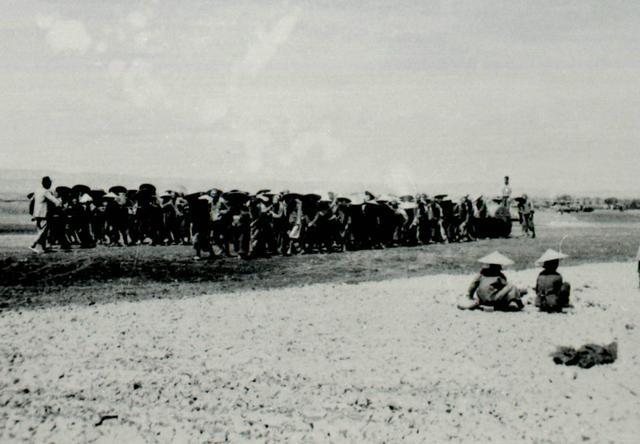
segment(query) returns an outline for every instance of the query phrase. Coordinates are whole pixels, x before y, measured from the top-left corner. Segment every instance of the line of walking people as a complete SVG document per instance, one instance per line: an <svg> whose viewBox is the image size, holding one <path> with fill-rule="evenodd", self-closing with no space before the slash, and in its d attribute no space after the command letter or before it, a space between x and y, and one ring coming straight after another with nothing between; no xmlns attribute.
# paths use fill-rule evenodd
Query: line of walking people
<svg viewBox="0 0 640 444"><path fill-rule="evenodd" d="M82 248L92 248L99 244L114 246L149 244L153 245L192 244L197 257L226 255L247 258L306 253L419 245L446 242L472 241L478 238L510 236L512 220L508 206L499 199L486 200L481 196L473 200L468 195L454 202L445 195L429 197L425 194L397 196L375 196L371 191L342 197L332 192L325 195L311 193L303 194L286 191L275 193L265 189L253 194L238 190L223 191L218 189L188 194L172 191L158 192L153 184L143 184L135 190L116 185L106 191L92 189L85 185L51 187L51 180L47 177L42 180L42 188L31 195L31 212L39 230L38 236L31 249L38 252L46 251L48 245L57 245L65 251L76 244Z"/></svg>

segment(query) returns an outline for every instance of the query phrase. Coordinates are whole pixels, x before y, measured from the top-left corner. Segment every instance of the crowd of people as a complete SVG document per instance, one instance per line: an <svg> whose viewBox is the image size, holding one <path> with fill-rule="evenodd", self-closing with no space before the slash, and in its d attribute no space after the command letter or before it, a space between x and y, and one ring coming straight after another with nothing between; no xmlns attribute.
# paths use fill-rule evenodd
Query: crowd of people
<svg viewBox="0 0 640 444"><path fill-rule="evenodd" d="M151 184L143 184L134 190L115 185L107 190L96 190L84 185L52 187L52 180L46 176L42 181L42 187L31 195L31 213L38 227L38 236L31 247L34 252L43 252L55 244L65 251L76 245L86 249L101 245L117 246L146 244L156 245L193 244L196 258L224 255L248 258L305 253L420 245L435 243L470 241L480 238L510 236L512 223L509 196L486 200L482 195L472 200L468 195L456 200L448 199L446 195L429 196L425 194L397 196L377 196L370 192L346 196L329 193L324 196L312 193L303 194L286 191L276 193L265 189L252 194L238 190L224 191L217 189L188 194L169 190L160 192ZM516 198L519 208L531 208L526 196ZM519 211L521 222L525 213Z"/></svg>

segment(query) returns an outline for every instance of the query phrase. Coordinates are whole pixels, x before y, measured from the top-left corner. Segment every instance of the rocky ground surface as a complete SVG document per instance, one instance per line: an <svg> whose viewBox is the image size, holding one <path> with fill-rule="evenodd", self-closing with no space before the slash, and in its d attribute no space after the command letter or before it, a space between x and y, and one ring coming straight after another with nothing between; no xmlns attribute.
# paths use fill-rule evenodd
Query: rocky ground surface
<svg viewBox="0 0 640 444"><path fill-rule="evenodd" d="M356 284L320 284L305 287L218 294L182 299L150 300L12 310L0 313L0 442L213 442L257 440L263 442L517 442L636 442L640 428L640 292L634 263L585 264L561 269L574 288L574 308L562 314L542 314L529 304L521 313L469 312L454 308L472 276L438 275ZM579 346L587 342L606 343L617 339L620 353L616 363L587 369L555 365L549 355L559 345ZM531 269L507 273L519 285L533 285L537 271Z"/></svg>

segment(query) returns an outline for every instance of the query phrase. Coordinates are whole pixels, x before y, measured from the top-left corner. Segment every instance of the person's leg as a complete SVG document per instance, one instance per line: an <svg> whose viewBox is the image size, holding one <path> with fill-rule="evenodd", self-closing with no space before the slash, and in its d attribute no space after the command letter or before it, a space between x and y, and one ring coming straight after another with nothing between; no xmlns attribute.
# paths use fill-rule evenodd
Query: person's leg
<svg viewBox="0 0 640 444"><path fill-rule="evenodd" d="M61 250L65 251L69 251L71 248L67 235L66 231L67 225L65 220L63 216L55 217L47 220L48 231L49 229L51 236L60 247Z"/></svg>
<svg viewBox="0 0 640 444"><path fill-rule="evenodd" d="M31 247L32 250L35 249L39 244L44 252L46 245L46 240L48 236L48 227L47 223L45 219L37 219L36 222L37 233L36 238L33 243Z"/></svg>
<svg viewBox="0 0 640 444"><path fill-rule="evenodd" d="M532 238L534 238L536 237L535 226L533 220L533 216L529 216L531 217L530 222L530 230L532 234Z"/></svg>
<svg viewBox="0 0 640 444"><path fill-rule="evenodd" d="M201 255L200 234L195 228L194 231L192 235L193 241L193 247L195 251L195 255L194 258L196 259L200 259Z"/></svg>
<svg viewBox="0 0 640 444"><path fill-rule="evenodd" d="M475 310L481 308L481 304L479 300L477 299L471 299L463 303L459 303L457 306L458 309L463 310Z"/></svg>
<svg viewBox="0 0 640 444"><path fill-rule="evenodd" d="M533 214L527 214L526 216L527 230L530 234L531 232L531 237L534 238L536 237L535 233L535 229L533 219Z"/></svg>
<svg viewBox="0 0 640 444"><path fill-rule="evenodd" d="M508 308L511 303L514 303L518 309L522 309L524 305L521 300L521 297L526 293L519 289L513 284L508 284L500 290L495 296L495 303L496 309L503 309Z"/></svg>
<svg viewBox="0 0 640 444"><path fill-rule="evenodd" d="M209 256L211 258L215 257L211 236L210 227L205 227L204 231L202 232L199 240L200 246L204 252L206 252Z"/></svg>

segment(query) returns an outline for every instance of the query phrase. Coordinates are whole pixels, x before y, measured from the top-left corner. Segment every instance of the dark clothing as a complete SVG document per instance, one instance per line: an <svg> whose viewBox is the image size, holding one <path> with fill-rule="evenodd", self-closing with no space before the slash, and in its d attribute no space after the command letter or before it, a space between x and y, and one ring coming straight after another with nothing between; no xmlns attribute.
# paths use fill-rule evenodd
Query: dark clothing
<svg viewBox="0 0 640 444"><path fill-rule="evenodd" d="M205 200L197 199L192 206L192 219L193 241L193 246L196 252L196 256L200 256L203 251L209 253L209 255L213 256L213 251L211 241L211 228L212 226L209 202Z"/></svg>
<svg viewBox="0 0 640 444"><path fill-rule="evenodd" d="M559 347L552 355L554 363L561 365L576 365L586 369L593 367L595 365L609 364L614 362L617 358L617 342L613 342L605 347L597 344L587 344L576 350L572 347Z"/></svg>
<svg viewBox="0 0 640 444"><path fill-rule="evenodd" d="M521 309L522 303L520 300L520 291L513 285L508 283L505 275L501 272L485 268L475 277L470 286L468 292L468 296L471 300L475 293L479 305L493 306L497 309L506 309L513 301Z"/></svg>
<svg viewBox="0 0 640 444"><path fill-rule="evenodd" d="M536 300L535 305L544 311L561 311L562 308L569 305L570 287L569 283L563 281L562 276L556 271L543 269L537 278L536 287Z"/></svg>

